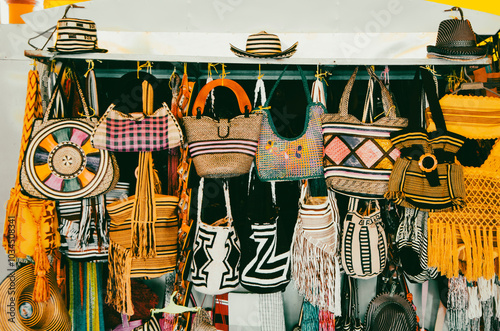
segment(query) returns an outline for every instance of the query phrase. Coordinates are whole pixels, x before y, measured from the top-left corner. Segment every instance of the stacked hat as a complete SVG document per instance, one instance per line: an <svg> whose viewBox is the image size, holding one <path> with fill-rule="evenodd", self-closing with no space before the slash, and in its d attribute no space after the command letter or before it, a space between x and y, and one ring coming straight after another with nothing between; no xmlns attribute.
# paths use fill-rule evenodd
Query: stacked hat
<svg viewBox="0 0 500 331"><path fill-rule="evenodd" d="M440 23L437 35L436 46L429 45L427 46L428 58L443 58L453 60L471 60L485 57L487 53L487 47L478 47L476 41L476 37L469 20L464 20L462 10L456 6L446 11L457 10L461 12L461 19L458 18L445 20Z"/></svg>
<svg viewBox="0 0 500 331"><path fill-rule="evenodd" d="M55 46L49 49L49 51L55 51L63 53L103 52L107 52L107 49L102 49L97 46L97 34L95 22L91 20L74 18L62 18L57 23L56 30L57 36Z"/></svg>
<svg viewBox="0 0 500 331"><path fill-rule="evenodd" d="M268 33L264 31L255 34L251 34L247 39L246 50L244 51L230 44L230 48L238 57L263 58L272 58L276 59L287 58L291 56L295 53L298 42L295 43L286 50L282 51L280 39L277 35Z"/></svg>

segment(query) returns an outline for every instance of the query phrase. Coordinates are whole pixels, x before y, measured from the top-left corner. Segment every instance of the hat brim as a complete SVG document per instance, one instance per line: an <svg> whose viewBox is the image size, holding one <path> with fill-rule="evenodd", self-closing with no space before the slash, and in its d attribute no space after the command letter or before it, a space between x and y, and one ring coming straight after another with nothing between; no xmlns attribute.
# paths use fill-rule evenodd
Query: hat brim
<svg viewBox="0 0 500 331"><path fill-rule="evenodd" d="M272 58L277 59L288 58L292 56L296 51L296 50L298 43L298 41L291 46L287 49L281 52L272 54L264 54L252 53L245 51L242 50L230 44L230 48L232 52L236 55L240 57L253 58Z"/></svg>
<svg viewBox="0 0 500 331"><path fill-rule="evenodd" d="M486 56L487 52L487 47L442 47L438 46L428 45L427 47L428 57L432 57L454 59L462 59L469 60L482 58Z"/></svg>

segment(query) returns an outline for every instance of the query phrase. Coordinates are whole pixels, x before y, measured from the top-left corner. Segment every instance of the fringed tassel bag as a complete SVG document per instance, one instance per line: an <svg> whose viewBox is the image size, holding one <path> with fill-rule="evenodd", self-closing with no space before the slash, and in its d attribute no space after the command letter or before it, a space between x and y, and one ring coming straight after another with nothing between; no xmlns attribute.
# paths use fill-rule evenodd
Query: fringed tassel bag
<svg viewBox="0 0 500 331"><path fill-rule="evenodd" d="M17 177L15 185L10 192L10 197L7 203L6 219L4 225L3 246L10 259L9 263L15 263L15 257L24 258L29 255L34 258L36 279L33 293L35 302L42 302L48 300L49 290L49 281L47 277L50 267L48 256L54 253L60 245L60 236L57 230L57 215L54 201L29 197L22 193L19 177ZM30 70L28 77L28 86L18 167L17 174L21 172L25 151L28 146L34 119L43 115L40 102L39 77L37 70Z"/></svg>
<svg viewBox="0 0 500 331"><path fill-rule="evenodd" d="M337 316L341 315L340 300L340 268L338 252L339 234L339 214L334 193L329 190L328 196L316 197L309 196L306 182L304 182L299 203L299 216L295 227L291 251L292 257L292 276L298 291L309 302L333 313Z"/></svg>

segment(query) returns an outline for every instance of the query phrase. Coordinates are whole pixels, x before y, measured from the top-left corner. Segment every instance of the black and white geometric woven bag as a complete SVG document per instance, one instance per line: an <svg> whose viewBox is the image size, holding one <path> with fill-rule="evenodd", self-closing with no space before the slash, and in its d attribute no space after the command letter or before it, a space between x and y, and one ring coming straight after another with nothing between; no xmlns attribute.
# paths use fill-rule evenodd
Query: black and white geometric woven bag
<svg viewBox="0 0 500 331"><path fill-rule="evenodd" d="M348 211L343 224L341 248L341 255L342 265L346 274L354 278L370 278L376 276L382 272L386 266L387 256L387 241L385 231L382 222L379 204L377 200L363 200L350 197Z"/></svg>

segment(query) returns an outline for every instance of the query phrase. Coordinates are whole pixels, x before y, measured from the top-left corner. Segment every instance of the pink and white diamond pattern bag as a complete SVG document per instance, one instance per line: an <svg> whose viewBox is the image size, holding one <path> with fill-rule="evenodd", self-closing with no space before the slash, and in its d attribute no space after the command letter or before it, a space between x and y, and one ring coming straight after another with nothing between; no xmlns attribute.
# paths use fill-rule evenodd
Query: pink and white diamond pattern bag
<svg viewBox="0 0 500 331"><path fill-rule="evenodd" d="M327 186L337 192L347 195L360 198L382 198L387 189L389 177L395 161L399 156L399 151L392 144L390 138L391 132L397 131L407 126L407 118L396 117L396 110L389 92L385 86L378 78L371 68L366 67L370 77L362 121L348 113L349 98L358 69L356 68L345 88L341 100L338 113L332 113L321 115L324 150L323 167ZM385 116L374 122L366 123L368 116L373 117L371 108L373 93L374 82L378 82L381 88L383 105Z"/></svg>

